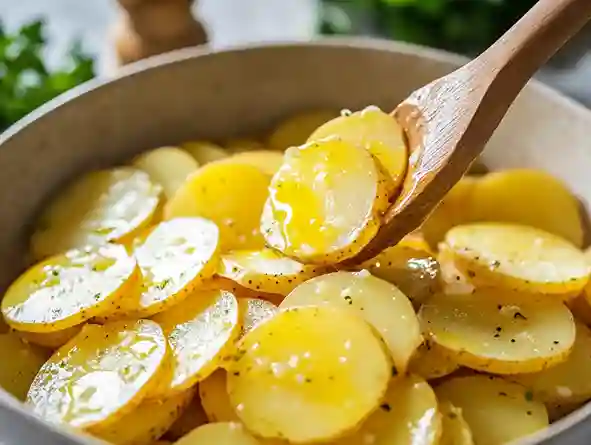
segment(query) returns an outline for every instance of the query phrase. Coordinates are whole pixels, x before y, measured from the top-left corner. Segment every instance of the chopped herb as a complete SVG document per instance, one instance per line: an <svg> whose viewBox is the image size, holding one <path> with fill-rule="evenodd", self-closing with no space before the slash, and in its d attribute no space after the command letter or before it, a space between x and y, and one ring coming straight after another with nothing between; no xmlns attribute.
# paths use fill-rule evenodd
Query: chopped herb
<svg viewBox="0 0 591 445"><path fill-rule="evenodd" d="M96 293L94 296L94 299L98 301L101 297L101 294L100 293Z"/></svg>
<svg viewBox="0 0 591 445"><path fill-rule="evenodd" d="M352 297L348 295L344 296L345 301L347 301L349 305L352 305Z"/></svg>
<svg viewBox="0 0 591 445"><path fill-rule="evenodd" d="M157 288L157 289L161 290L165 289L168 284L169 284L171 280L169 277L161 282L156 286Z"/></svg>

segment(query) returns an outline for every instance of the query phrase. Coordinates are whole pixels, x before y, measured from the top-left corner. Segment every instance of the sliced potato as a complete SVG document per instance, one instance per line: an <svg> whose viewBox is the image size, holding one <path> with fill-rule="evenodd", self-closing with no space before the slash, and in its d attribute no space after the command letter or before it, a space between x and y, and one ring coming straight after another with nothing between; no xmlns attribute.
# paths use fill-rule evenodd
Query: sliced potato
<svg viewBox="0 0 591 445"><path fill-rule="evenodd" d="M578 247L583 245L583 232L579 209L579 204L577 200L563 183L555 177L543 171L528 169L516 169L489 173L481 178L477 183L472 196L472 209L476 220L483 221L505 222L533 226L568 240Z"/></svg>
<svg viewBox="0 0 591 445"><path fill-rule="evenodd" d="M52 349L56 349L64 345L80 332L84 325L80 324L60 331L39 333L33 332L17 331L18 335L27 342L40 346Z"/></svg>
<svg viewBox="0 0 591 445"><path fill-rule="evenodd" d="M269 190L270 195L264 209L261 221L261 229L269 246L291 257L306 263L332 264L354 256L375 236L379 227L381 213L388 205L386 186L387 180L370 153L363 149L334 137L290 149L286 153L283 165L273 178Z"/></svg>
<svg viewBox="0 0 591 445"><path fill-rule="evenodd" d="M138 286L139 272L135 259L129 255L122 245L108 244L100 247L89 247L71 250L64 254L57 255L34 266L24 273L10 286L2 301L2 312L5 319L13 328L23 331L39 333L61 331L72 327L110 310L120 304L130 291Z"/></svg>
<svg viewBox="0 0 591 445"><path fill-rule="evenodd" d="M591 398L591 380L589 376L591 372L591 330L580 322L577 322L576 337L573 349L564 362L540 372L513 376L510 378L532 390L535 398L549 405L581 403Z"/></svg>
<svg viewBox="0 0 591 445"><path fill-rule="evenodd" d="M357 432L350 436L336 441L336 445L358 445L368 443L375 445L413 444L422 445L434 445L438 443L441 432L441 417L438 411L437 400L435 394L427 382L417 376L406 376L392 381L384 398L379 407L363 424Z"/></svg>
<svg viewBox="0 0 591 445"><path fill-rule="evenodd" d="M181 147L192 155L197 162L201 166L212 162L221 160L228 157L229 153L227 150L213 143L206 141L191 141L182 144Z"/></svg>
<svg viewBox="0 0 591 445"><path fill-rule="evenodd" d="M245 335L262 322L276 315L279 310L273 303L262 299L252 298L242 298L238 300L241 314L243 318L242 323L242 328L241 337Z"/></svg>
<svg viewBox="0 0 591 445"><path fill-rule="evenodd" d="M312 133L316 129L326 122L338 116L337 111L325 110L314 110L292 115L279 124L270 135L267 143L270 148L282 151L294 146L298 146L304 144Z"/></svg>
<svg viewBox="0 0 591 445"><path fill-rule="evenodd" d="M185 390L208 376L219 367L226 353L233 349L233 344L240 333L240 318L238 302L233 294L219 290L200 292L193 294L183 301L167 311L154 316L154 320L160 324L167 335L174 357L173 375L169 385L163 389L164 393L172 393Z"/></svg>
<svg viewBox="0 0 591 445"><path fill-rule="evenodd" d="M419 315L423 328L428 332L434 342L442 348L459 364L478 370L501 374L510 374L534 372L556 365L565 360L572 350L575 339L575 325L571 312L559 301L531 301L526 294L521 301L516 300L499 304L502 299L496 297L503 291L495 290L488 291L480 289L471 294L437 294L421 307Z"/></svg>
<svg viewBox="0 0 591 445"><path fill-rule="evenodd" d="M451 252L456 266L469 277L476 286L500 287L522 291L555 295L566 297L580 294L588 281L590 268L583 253L569 242L557 236L544 231L526 226L490 223L482 223L455 227L446 234L445 242Z"/></svg>
<svg viewBox="0 0 591 445"><path fill-rule="evenodd" d="M366 271L359 272L336 272L318 277L301 284L281 303L280 308L315 305L330 305L352 310L368 322L382 338L388 348L396 369L400 373L405 373L409 360L422 342L421 329L413 307L408 298L393 285L371 275Z"/></svg>
<svg viewBox="0 0 591 445"><path fill-rule="evenodd" d="M162 186L164 194L167 198L171 198L188 176L198 169L199 165L193 157L185 150L175 147L161 147L144 153L135 158L132 162L133 166L146 172L154 182Z"/></svg>
<svg viewBox="0 0 591 445"><path fill-rule="evenodd" d="M450 374L459 369L459 365L452 359L448 353L435 343L427 339L416 351L409 364L409 372L417 375L427 380L440 378Z"/></svg>
<svg viewBox="0 0 591 445"><path fill-rule="evenodd" d="M116 422L102 429L98 428L93 431L94 436L116 445L145 445L157 440L166 433L171 426L180 416L183 411L189 404L195 393L194 389L189 390L171 396L167 398L156 400L144 400L139 406L129 413L120 417Z"/></svg>
<svg viewBox="0 0 591 445"><path fill-rule="evenodd" d="M248 151L260 151L265 150L265 146L260 142L256 140L247 138L235 138L228 140L223 144L227 151L237 153Z"/></svg>
<svg viewBox="0 0 591 445"><path fill-rule="evenodd" d="M195 217L191 218L179 218L163 222L136 240L134 244L133 252L141 269L142 276L141 293L138 306L134 312L136 316L147 317L162 311L180 302L206 280L210 278L216 273L219 261L219 230L214 223L203 218Z"/></svg>
<svg viewBox="0 0 591 445"><path fill-rule="evenodd" d="M164 211L165 220L179 217L200 216L212 220L220 229L223 251L239 249L256 249L264 247L264 241L259 226L264 203L268 196L268 188L270 177L251 165L221 162L207 165L201 168L189 178L166 205Z"/></svg>
<svg viewBox="0 0 591 445"><path fill-rule="evenodd" d="M203 445L207 444L224 445L261 445L261 443L247 432L241 424L237 423L226 422L224 423L212 423L205 425L199 427L175 443L175 445Z"/></svg>
<svg viewBox="0 0 591 445"><path fill-rule="evenodd" d="M372 274L397 286L411 301L416 309L432 295L440 290L441 285L440 268L438 261L429 251L417 248L402 242L397 245L384 250L376 257L362 264L361 267L369 270Z"/></svg>
<svg viewBox="0 0 591 445"><path fill-rule="evenodd" d="M343 114L322 125L311 134L308 141L315 141L336 135L346 141L368 150L381 164L387 173L390 180L390 186L389 193L392 198L405 177L408 161L408 152L404 137L404 133L401 127L395 119L375 106L370 106L362 110L351 114Z"/></svg>
<svg viewBox="0 0 591 445"><path fill-rule="evenodd" d="M439 400L439 409L442 419L442 434L439 445L474 445L472 433L468 424L465 420L462 414L462 410L456 407L447 400Z"/></svg>
<svg viewBox="0 0 591 445"><path fill-rule="evenodd" d="M167 343L163 331L155 322L147 320L138 320L112 323L104 326L94 325L86 325L81 333L56 352L43 366L34 380L28 393L27 400L34 412L50 422L61 423L79 429L85 429L92 432L94 428L103 428L115 422L124 415L134 410L148 393L158 384L159 374L167 354Z"/></svg>
<svg viewBox="0 0 591 445"><path fill-rule="evenodd" d="M209 422L198 394L196 394L192 399L188 406L183 410L180 416L170 427L166 433L165 438L172 440L178 440L196 428Z"/></svg>
<svg viewBox="0 0 591 445"><path fill-rule="evenodd" d="M479 445L503 445L524 437L548 426L548 414L543 404L532 399L530 392L520 385L492 376L477 375L466 377L457 377L446 381L435 389L438 398L449 401L462 412L463 417L471 429L474 441Z"/></svg>
<svg viewBox="0 0 591 445"><path fill-rule="evenodd" d="M64 189L46 208L39 220L31 241L31 247L34 258L41 259L75 248L83 247L87 245L100 245L110 241L126 242L134 238L143 228L147 227L157 210L162 192L161 186L153 183L145 172L129 167L122 167L109 170L96 171L83 176Z"/></svg>
<svg viewBox="0 0 591 445"><path fill-rule="evenodd" d="M437 258L440 267L441 275L441 287L444 293L453 294L469 294L474 292L475 288L470 279L465 273L459 270L454 261L454 254L446 244L440 242Z"/></svg>
<svg viewBox="0 0 591 445"><path fill-rule="evenodd" d="M247 428L255 434L265 438L282 438L294 443L310 442L333 439L354 429L379 405L391 376L391 365L385 352L370 326L352 312L338 308L325 306L293 308L284 310L251 331L240 341L234 362L228 374L228 391L232 405Z"/></svg>
<svg viewBox="0 0 591 445"><path fill-rule="evenodd" d="M301 283L323 272L318 266L302 264L271 249L266 248L261 250L249 251L234 251L222 256L222 267L219 275L229 279L247 288L266 293L272 293L286 295Z"/></svg>
<svg viewBox="0 0 591 445"><path fill-rule="evenodd" d="M204 380L199 385L199 392L202 405L207 417L210 422L231 422L240 420L230 401L227 386L227 371L219 369Z"/></svg>
<svg viewBox="0 0 591 445"><path fill-rule="evenodd" d="M255 150L235 154L223 160L222 162L243 164L250 165L257 168L264 173L270 176L274 175L281 165L283 161L283 154L276 151L266 150Z"/></svg>
<svg viewBox="0 0 591 445"><path fill-rule="evenodd" d="M474 218L471 211L472 195L478 179L471 177L464 177L450 190L441 202L422 224L420 230L431 247L435 249L443 239L448 231L453 227L472 222Z"/></svg>
<svg viewBox="0 0 591 445"><path fill-rule="evenodd" d="M18 399L22 401L26 400L27 392L37 373L45 362L47 357L42 351L24 342L15 333L5 333L0 335L0 387Z"/></svg>

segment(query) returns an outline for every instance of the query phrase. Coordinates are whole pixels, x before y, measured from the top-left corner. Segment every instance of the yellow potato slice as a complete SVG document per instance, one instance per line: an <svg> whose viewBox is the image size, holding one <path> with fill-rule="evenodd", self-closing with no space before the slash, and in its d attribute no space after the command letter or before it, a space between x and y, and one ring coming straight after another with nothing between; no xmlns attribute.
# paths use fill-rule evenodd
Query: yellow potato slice
<svg viewBox="0 0 591 445"><path fill-rule="evenodd" d="M193 157L185 150L175 147L162 147L147 152L140 155L132 161L132 165L137 168L146 172L154 182L162 186L164 194L167 198L171 198L187 177L199 168L199 165Z"/></svg>
<svg viewBox="0 0 591 445"><path fill-rule="evenodd" d="M429 251L417 248L401 242L397 245L386 249L376 257L362 264L362 268L369 270L371 274L395 285L410 299L416 309L432 295L440 290L440 267L435 257Z"/></svg>
<svg viewBox="0 0 591 445"><path fill-rule="evenodd" d="M94 428L102 428L114 423L122 416L134 410L148 393L158 384L159 374L167 355L167 343L163 331L155 322L147 320L138 320L112 323L104 326L94 325L86 325L81 333L56 352L43 366L34 380L28 393L27 400L34 412L50 422L61 423L79 429L86 429L92 432Z"/></svg>
<svg viewBox="0 0 591 445"><path fill-rule="evenodd" d="M247 288L266 293L272 293L286 295L301 283L323 272L318 266L302 264L271 249L266 248L261 250L251 251L234 251L222 256L222 267L219 275L229 279Z"/></svg>
<svg viewBox="0 0 591 445"><path fill-rule="evenodd" d="M408 363L415 351L422 342L421 329L413 307L408 298L393 285L371 275L366 271L359 272L336 272L318 277L301 284L281 302L280 308L315 305L330 305L352 310L368 322L383 339L392 358L397 372L403 374L407 370Z"/></svg>
<svg viewBox="0 0 591 445"><path fill-rule="evenodd" d="M110 241L125 242L132 239L144 228L148 226L158 207L162 191L161 186L153 183L145 172L129 167L114 168L115 169L92 172L78 179L61 192L46 208L39 219L31 241L32 254L37 259L42 259L52 255L88 245L100 245Z"/></svg>
<svg viewBox="0 0 591 445"><path fill-rule="evenodd" d="M227 371L219 369L204 380L199 385L199 392L202 405L207 417L210 422L231 422L240 420L230 401L229 395L227 389Z"/></svg>
<svg viewBox="0 0 591 445"><path fill-rule="evenodd" d="M561 181L546 172L528 169L516 169L490 173L481 178L477 183L473 193L472 207L475 219L481 221L505 222L532 226L554 234L568 240L578 247L583 245L583 232L578 201Z"/></svg>
<svg viewBox="0 0 591 445"><path fill-rule="evenodd" d="M456 407L447 400L439 400L439 409L442 419L442 435L439 442L439 445L474 445L472 434L469 426L462 415L462 410Z"/></svg>
<svg viewBox="0 0 591 445"><path fill-rule="evenodd" d="M276 315L279 310L273 303L262 299L254 298L242 298L238 300L241 314L243 318L242 323L242 329L240 337L244 336L262 322Z"/></svg>
<svg viewBox="0 0 591 445"><path fill-rule="evenodd" d="M177 217L200 216L212 220L220 228L223 252L238 249L256 249L264 247L264 240L259 227L264 203L268 196L268 188L270 177L262 172L257 168L249 165L222 162L207 165L201 168L187 180L165 207L164 214L165 219L172 219Z"/></svg>
<svg viewBox="0 0 591 445"><path fill-rule="evenodd" d="M135 259L129 255L122 245L108 244L101 247L89 247L71 250L66 253L55 256L32 267L17 279L9 288L2 301L2 312L5 319L13 328L23 331L40 333L60 331L70 328L116 307L138 285L139 271Z"/></svg>
<svg viewBox="0 0 591 445"><path fill-rule="evenodd" d="M179 218L163 222L135 241L133 252L141 269L142 276L141 293L135 315L146 317L160 312L184 299L203 282L214 275L217 269L219 260L219 230L214 223L203 218Z"/></svg>
<svg viewBox="0 0 591 445"><path fill-rule="evenodd" d="M391 376L391 367L387 355L369 325L350 311L328 306L322 307L307 307L286 309L248 333L239 343L234 362L229 372L227 386L232 405L245 426L256 435L266 438L282 438L294 443L312 442L331 439L353 430L379 405Z"/></svg>
<svg viewBox="0 0 591 445"><path fill-rule="evenodd" d="M445 242L451 251L455 263L459 270L466 274L476 286L502 287L514 290L555 295L566 297L579 294L588 282L590 268L583 253L569 242L557 236L544 231L526 226L490 223L481 223L456 227L447 233Z"/></svg>
<svg viewBox="0 0 591 445"><path fill-rule="evenodd" d="M564 362L558 364L541 372L512 376L511 379L531 389L536 399L550 405L579 403L591 399L591 380L587 371L591 371L591 330L581 323L577 321L576 330L576 337L573 349Z"/></svg>
<svg viewBox="0 0 591 445"><path fill-rule="evenodd" d="M306 142L313 131L328 121L339 115L336 111L324 110L314 110L296 114L289 117L279 124L269 136L267 144L271 149L283 151L290 147L302 145Z"/></svg>
<svg viewBox="0 0 591 445"><path fill-rule="evenodd" d="M450 374L459 369L459 365L453 360L450 357L441 347L427 339L416 351L409 364L409 372L417 375L427 380L440 378Z"/></svg>
<svg viewBox="0 0 591 445"><path fill-rule="evenodd" d="M385 396L377 410L367 419L356 433L351 436L336 441L335 445L359 445L369 443L373 445L415 444L420 445L437 445L441 432L441 416L439 415L436 395L427 382L417 376L407 376L392 381Z"/></svg>
<svg viewBox="0 0 591 445"><path fill-rule="evenodd" d="M404 138L404 132L395 119L375 106L370 106L362 110L351 114L344 114L331 120L320 127L309 137L308 141L315 141L332 136L337 136L348 142L368 150L381 164L390 178L390 187L389 191L391 198L401 184L405 177L408 160L408 152Z"/></svg>
<svg viewBox="0 0 591 445"><path fill-rule="evenodd" d="M209 444L214 445L263 445L247 432L242 425L238 423L225 422L223 423L212 423L199 427L175 443L175 445L204 445Z"/></svg>
<svg viewBox="0 0 591 445"><path fill-rule="evenodd" d="M200 166L213 162L221 160L228 157L229 153L227 150L213 143L206 141L192 141L181 144L181 148L182 148L191 154Z"/></svg>
<svg viewBox="0 0 591 445"><path fill-rule="evenodd" d="M227 151L237 153L248 151L260 151L265 150L266 147L260 142L256 140L247 138L235 138L228 140L223 144Z"/></svg>
<svg viewBox="0 0 591 445"><path fill-rule="evenodd" d="M5 333L0 335L0 387L18 399L22 401L26 399L27 392L37 373L45 362L47 357L42 351L24 342L15 333Z"/></svg>
<svg viewBox="0 0 591 445"><path fill-rule="evenodd" d="M548 417L546 409L543 404L532 399L531 393L520 385L506 381L500 378L490 376L476 375L477 376L457 377L449 380L435 388L438 398L449 401L460 410L472 433L474 442L480 445L503 445L531 434L548 426Z"/></svg>
<svg viewBox="0 0 591 445"><path fill-rule="evenodd" d="M209 422L202 405L199 395L197 393L192 399L188 406L183 410L181 415L170 427L166 433L165 438L172 440L177 440L189 433L194 429Z"/></svg>
<svg viewBox="0 0 591 445"><path fill-rule="evenodd" d="M160 324L167 335L173 354L173 373L172 378L168 385L161 389L165 393L171 393L185 390L208 376L219 367L227 352L231 351L233 344L240 332L240 316L238 302L233 294L219 290L194 293L188 298L165 312L155 315L154 320Z"/></svg>
<svg viewBox="0 0 591 445"><path fill-rule="evenodd" d="M77 325L60 331L42 333L18 331L18 335L26 341L33 344L52 349L57 349L65 344L80 332L84 325Z"/></svg>
<svg viewBox="0 0 591 445"><path fill-rule="evenodd" d="M270 176L273 176L283 163L283 154L276 151L266 150L256 150L254 151L249 151L235 154L221 161L225 163L233 163L250 165L257 168L264 173Z"/></svg>
<svg viewBox="0 0 591 445"><path fill-rule="evenodd" d="M478 370L501 374L510 374L536 372L557 364L565 360L572 350L575 339L575 323L569 310L560 301L531 301L525 295L521 302L516 300L499 304L499 290L477 290L472 294L437 294L421 307L419 315L423 328L427 331L433 341L441 347L459 364Z"/></svg>
<svg viewBox="0 0 591 445"><path fill-rule="evenodd" d="M443 239L448 231L453 227L471 222L474 218L471 212L472 195L478 179L471 177L464 177L450 190L441 202L423 223L420 229L426 240L432 248L436 248Z"/></svg>
<svg viewBox="0 0 591 445"><path fill-rule="evenodd" d="M92 432L95 436L112 444L119 445L145 445L157 440L166 433L171 426L180 416L183 411L190 403L195 393L195 389L191 389L160 400L144 400L139 406L129 413L122 416L114 423L102 429L98 428Z"/></svg>
<svg viewBox="0 0 591 445"><path fill-rule="evenodd" d="M356 146L333 137L287 150L283 165L273 178L269 187L270 196L265 206L261 222L261 229L269 246L291 257L306 263L332 264L354 256L375 236L379 227L381 213L388 205L386 186L387 180L369 152Z"/></svg>

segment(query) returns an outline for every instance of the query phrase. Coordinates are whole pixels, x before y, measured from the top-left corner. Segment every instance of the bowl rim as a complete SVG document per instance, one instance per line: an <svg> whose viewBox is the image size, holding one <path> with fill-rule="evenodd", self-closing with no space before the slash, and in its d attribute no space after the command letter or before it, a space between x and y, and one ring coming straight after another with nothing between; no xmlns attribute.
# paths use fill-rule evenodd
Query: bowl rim
<svg viewBox="0 0 591 445"><path fill-rule="evenodd" d="M302 47L367 49L396 54L413 55L425 59L459 66L469 62L469 58L442 50L409 43L370 37L322 37L306 41L294 41L290 40L241 44L228 46L218 49L207 46L189 47L150 57L128 65L118 68L116 73L95 78L71 89L44 104L7 128L0 136L0 146L38 120L43 118L57 108L70 105L76 98L108 86L124 78L128 78L146 71L180 63L196 58L213 57L221 53L238 53L271 49L286 49ZM71 445L101 443L97 439L58 427L42 419L9 394L0 388L0 408L5 408L13 414L22 416L28 427L41 428L47 434L52 434L57 441L68 440ZM542 445L551 440L569 440L564 436L587 421L591 429L591 402L546 428L519 441L520 445ZM529 82L529 89L580 116L591 124L591 109L536 79Z"/></svg>

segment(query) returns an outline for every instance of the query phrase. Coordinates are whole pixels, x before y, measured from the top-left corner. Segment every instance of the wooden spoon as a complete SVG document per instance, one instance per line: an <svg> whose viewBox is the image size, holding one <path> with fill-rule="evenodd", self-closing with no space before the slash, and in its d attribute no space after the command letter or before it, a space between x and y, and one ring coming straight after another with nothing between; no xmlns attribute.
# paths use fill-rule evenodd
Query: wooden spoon
<svg viewBox="0 0 591 445"><path fill-rule="evenodd" d="M454 184L458 182L481 152L520 91L540 67L591 19L591 0L539 0L537 4L504 35L481 55L456 71L425 86L413 93L392 113L406 132L410 153L408 170L400 195L385 215L382 227L377 235L359 255L350 262L357 263L373 257L387 247L394 245L405 235L418 227Z"/></svg>

